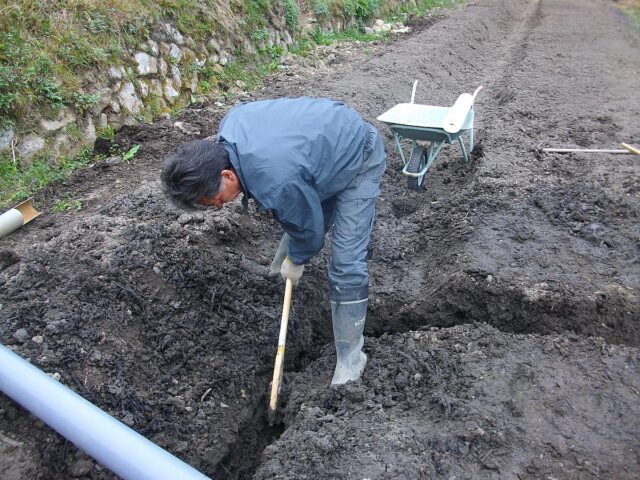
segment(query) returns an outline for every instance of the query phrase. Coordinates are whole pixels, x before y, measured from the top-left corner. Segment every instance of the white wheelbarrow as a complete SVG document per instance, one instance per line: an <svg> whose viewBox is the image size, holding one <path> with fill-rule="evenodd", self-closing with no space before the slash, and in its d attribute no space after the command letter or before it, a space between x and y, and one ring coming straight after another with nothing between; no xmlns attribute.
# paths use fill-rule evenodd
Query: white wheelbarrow
<svg viewBox="0 0 640 480"><path fill-rule="evenodd" d="M458 139L465 162L469 160L469 156L474 146L473 124L474 118L474 110L473 105L477 94L483 87L478 87L473 95L466 93L461 94L452 107L429 106L414 103L416 89L418 81L413 84L411 103L398 104L378 117L378 120L388 125L394 136L396 149L399 153L404 164L403 173L408 176L408 188L419 191L424 188L424 179L427 171L444 145L452 143ZM401 144L403 138L410 139L412 143L411 154L408 161L403 151ZM468 133L468 146L466 146L463 137Z"/></svg>

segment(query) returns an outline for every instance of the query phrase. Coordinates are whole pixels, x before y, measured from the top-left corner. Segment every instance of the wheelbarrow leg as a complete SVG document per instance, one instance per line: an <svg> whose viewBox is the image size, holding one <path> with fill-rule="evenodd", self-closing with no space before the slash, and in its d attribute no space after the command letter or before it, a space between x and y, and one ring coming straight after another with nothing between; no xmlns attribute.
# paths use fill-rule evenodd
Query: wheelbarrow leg
<svg viewBox="0 0 640 480"><path fill-rule="evenodd" d="M462 136L462 134L458 139L465 162L468 162L469 158L466 150Z"/></svg>
<svg viewBox="0 0 640 480"><path fill-rule="evenodd" d="M403 150L400 141L400 136L395 132L394 131L395 147L396 151L400 154L401 160L402 158L403 167L407 165L408 162L405 158Z"/></svg>
<svg viewBox="0 0 640 480"><path fill-rule="evenodd" d="M474 143L473 128L472 128L468 130L469 134L469 147L468 152L465 147L463 137L465 135L459 135L458 139L462 152L465 162L468 162L470 157L471 152L472 152L474 147Z"/></svg>

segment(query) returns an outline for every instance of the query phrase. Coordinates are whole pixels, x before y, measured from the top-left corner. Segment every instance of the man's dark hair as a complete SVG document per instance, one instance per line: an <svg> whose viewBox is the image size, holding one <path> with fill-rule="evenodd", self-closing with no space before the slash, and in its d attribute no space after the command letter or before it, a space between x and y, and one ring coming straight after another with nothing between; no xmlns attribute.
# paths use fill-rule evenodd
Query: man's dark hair
<svg viewBox="0 0 640 480"><path fill-rule="evenodd" d="M231 168L227 151L221 144L207 140L196 140L181 145L175 153L165 161L161 177L164 184L166 193L179 205L189 208L197 208L199 199L204 196L215 196L218 192L220 187L222 170Z"/></svg>

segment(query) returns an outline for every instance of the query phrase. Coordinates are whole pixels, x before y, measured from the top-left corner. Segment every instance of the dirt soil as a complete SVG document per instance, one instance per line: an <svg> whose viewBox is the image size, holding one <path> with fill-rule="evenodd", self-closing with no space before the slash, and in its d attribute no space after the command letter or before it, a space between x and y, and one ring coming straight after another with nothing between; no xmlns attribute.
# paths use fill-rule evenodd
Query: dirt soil
<svg viewBox="0 0 640 480"><path fill-rule="evenodd" d="M266 272L280 236L278 226L268 215L234 204L222 211L180 212L161 195L158 175L162 161L182 141L213 135L229 104L195 105L176 118L123 129L115 138L122 148L143 145L135 161L116 165L99 162L66 184L42 193L36 200L46 215L0 241L0 342L120 420L212 478L310 478L507 478L532 479L639 478L640 466L640 165L637 156L596 154L540 154L543 146L609 148L640 141L639 39L611 0L480 0L413 26L413 33L390 43L326 46L303 65L292 63L259 91L242 99L302 95L327 96L347 102L384 132L389 159L370 248L371 299L365 335L369 362L361 381L337 389L329 386L334 361L326 273L327 252L312 261L294 295L279 423L270 428L264 417L279 328L283 287ZM416 103L451 106L459 94L485 85L476 102L476 148L469 163L463 162L458 145L445 148L429 171L424 192L410 191L389 131L374 119L395 104L409 101L413 79L419 79ZM4 396L0 396L0 479L114 479L114 475ZM72 213L51 213L53 203L68 196L83 200L84 210Z"/></svg>

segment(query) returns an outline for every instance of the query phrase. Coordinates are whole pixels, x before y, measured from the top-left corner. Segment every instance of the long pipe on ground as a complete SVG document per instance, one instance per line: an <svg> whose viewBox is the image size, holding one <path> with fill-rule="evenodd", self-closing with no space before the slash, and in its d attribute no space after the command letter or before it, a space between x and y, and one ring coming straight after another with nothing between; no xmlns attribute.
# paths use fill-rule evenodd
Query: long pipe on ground
<svg viewBox="0 0 640 480"><path fill-rule="evenodd" d="M113 472L126 480L208 480L206 476L180 460L106 413L0 344L0 390L39 418Z"/></svg>

